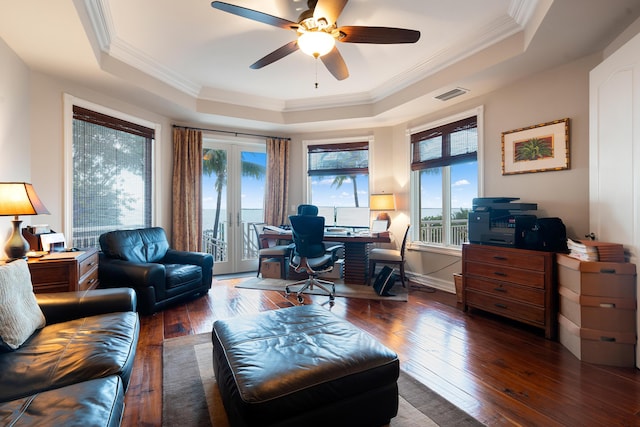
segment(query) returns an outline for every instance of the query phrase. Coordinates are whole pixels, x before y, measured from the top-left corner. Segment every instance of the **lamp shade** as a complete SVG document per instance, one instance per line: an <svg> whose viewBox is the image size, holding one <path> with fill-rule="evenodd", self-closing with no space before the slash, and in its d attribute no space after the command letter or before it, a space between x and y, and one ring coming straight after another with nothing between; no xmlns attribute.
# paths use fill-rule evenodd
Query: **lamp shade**
<svg viewBox="0 0 640 427"><path fill-rule="evenodd" d="M370 202L369 206L371 211L395 211L395 198L394 194L390 193L384 193L382 194L372 194L370 197Z"/></svg>
<svg viewBox="0 0 640 427"><path fill-rule="evenodd" d="M0 185L0 216L38 215L39 214L49 214L49 212L37 195L31 183L21 182L2 182Z"/></svg>
<svg viewBox="0 0 640 427"><path fill-rule="evenodd" d="M12 233L5 245L4 249L7 256L10 261L17 259L26 258L26 253L29 249L29 245L22 235L20 226L22 221L17 218L21 215L26 215L49 214L49 212L40 200L31 184L22 182L2 182L0 185L0 216L14 216L13 223Z"/></svg>

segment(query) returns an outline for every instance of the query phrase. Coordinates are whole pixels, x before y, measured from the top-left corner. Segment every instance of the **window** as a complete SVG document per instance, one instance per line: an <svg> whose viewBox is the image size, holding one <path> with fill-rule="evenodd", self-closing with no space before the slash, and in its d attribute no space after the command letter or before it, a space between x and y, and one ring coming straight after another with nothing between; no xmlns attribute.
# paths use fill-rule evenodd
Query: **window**
<svg viewBox="0 0 640 427"><path fill-rule="evenodd" d="M343 142L341 143L311 144L307 146L308 202L319 207L319 215L324 216L327 225L354 227L368 227L369 223L369 173L368 169L369 159L369 142Z"/></svg>
<svg viewBox="0 0 640 427"><path fill-rule="evenodd" d="M150 227L152 222L152 146L156 130L74 105L72 127L72 204L73 220L70 243L75 247L97 247L99 235L110 230L127 228Z"/></svg>
<svg viewBox="0 0 640 427"><path fill-rule="evenodd" d="M415 238L425 244L443 247L459 247L468 240L467 226L468 222L468 214L472 207L472 201L478 194L478 115L475 114L410 134L412 158L411 166L412 174L412 192L416 195L412 215L419 224L419 235Z"/></svg>

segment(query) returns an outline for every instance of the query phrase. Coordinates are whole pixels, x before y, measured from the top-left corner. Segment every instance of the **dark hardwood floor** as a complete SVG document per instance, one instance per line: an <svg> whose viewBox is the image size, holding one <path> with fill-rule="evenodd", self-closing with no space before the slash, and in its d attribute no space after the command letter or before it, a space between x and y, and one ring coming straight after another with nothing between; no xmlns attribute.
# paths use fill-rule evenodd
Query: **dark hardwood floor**
<svg viewBox="0 0 640 427"><path fill-rule="evenodd" d="M465 313L456 304L455 295L420 287L411 287L409 302L379 301L337 298L332 312L367 331L400 355L401 368L485 424L493 426L640 426L640 371L632 368L618 368L582 363L558 342L546 340L540 331L477 311ZM123 426L157 426L161 424L162 406L162 339L211 331L212 323L217 319L292 306L296 298L287 299L280 292L239 289L234 287L240 279L214 279L213 287L207 296L141 319L141 333L131 381L127 395ZM307 296L305 303L328 303L328 297Z"/></svg>

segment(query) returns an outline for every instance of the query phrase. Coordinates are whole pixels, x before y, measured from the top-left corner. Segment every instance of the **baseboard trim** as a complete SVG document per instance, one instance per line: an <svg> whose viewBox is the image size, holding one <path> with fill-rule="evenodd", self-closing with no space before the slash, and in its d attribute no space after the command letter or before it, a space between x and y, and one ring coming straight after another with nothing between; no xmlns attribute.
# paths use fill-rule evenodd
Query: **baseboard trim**
<svg viewBox="0 0 640 427"><path fill-rule="evenodd" d="M405 271L406 275L409 280L414 283L419 285L428 286L442 291L451 293L456 294L454 281L449 282L449 281L432 277L417 273Z"/></svg>

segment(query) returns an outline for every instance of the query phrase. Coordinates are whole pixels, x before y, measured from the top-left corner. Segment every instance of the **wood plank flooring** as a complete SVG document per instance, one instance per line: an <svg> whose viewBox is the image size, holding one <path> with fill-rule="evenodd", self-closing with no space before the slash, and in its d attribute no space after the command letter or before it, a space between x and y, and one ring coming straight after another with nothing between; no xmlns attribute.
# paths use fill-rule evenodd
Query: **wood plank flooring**
<svg viewBox="0 0 640 427"><path fill-rule="evenodd" d="M418 286L411 286L409 302L377 301L337 298L335 306L329 308L327 296L307 296L305 303L323 304L334 313L367 331L400 355L401 368L485 424L493 426L640 426L640 371L633 368L618 368L582 363L558 342L546 340L540 331L478 311L464 313L456 303L454 295ZM160 426L162 413L162 343L164 339L211 331L212 324L217 319L291 306L296 302L294 297L286 298L281 292L238 289L234 287L242 278L219 280L215 280L209 295L141 319L141 333L131 381L127 394L123 426Z"/></svg>

